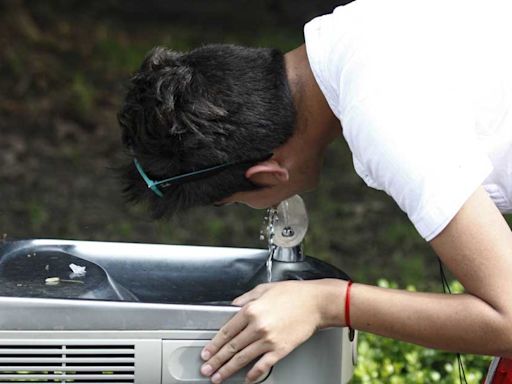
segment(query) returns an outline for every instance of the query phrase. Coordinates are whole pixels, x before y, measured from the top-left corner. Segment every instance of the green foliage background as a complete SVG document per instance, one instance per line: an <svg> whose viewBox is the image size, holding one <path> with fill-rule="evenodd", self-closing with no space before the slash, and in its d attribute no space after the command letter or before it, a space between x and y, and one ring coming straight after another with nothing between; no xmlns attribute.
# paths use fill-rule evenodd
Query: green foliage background
<svg viewBox="0 0 512 384"><path fill-rule="evenodd" d="M264 247L258 238L264 213L241 206L221 208L203 207L164 222L151 222L143 206L127 206L121 198L120 186L111 169L121 155L119 132L116 119L126 80L138 66L147 51L158 44L183 51L205 43L232 43L256 46L271 46L287 51L303 43L302 23L317 15L331 10L340 2L271 0L253 1L148 1L6 0L0 3L0 165L0 237L23 238L27 237L164 243L221 246ZM305 248L309 255L325 260L344 270L356 280L372 284L382 277L404 286L413 285L420 290L440 291L436 256L418 235L405 216L385 194L366 187L353 170L351 155L340 133L340 139L332 145L326 156L321 184L315 192L304 195L310 216L310 225ZM354 383L445 383L458 382L453 369L454 356L370 335L361 335L359 364ZM475 383L487 360L475 357L466 357L466 367Z"/></svg>
<svg viewBox="0 0 512 384"><path fill-rule="evenodd" d="M437 383L441 384L464 383L460 378L457 359L455 354L428 349L411 344L403 343L369 334L361 334L359 340L359 358L354 375L353 384L378 384L382 383L401 384L432 384ZM465 370L465 375L468 384L481 384L491 360L489 357L467 355L462 357Z"/></svg>

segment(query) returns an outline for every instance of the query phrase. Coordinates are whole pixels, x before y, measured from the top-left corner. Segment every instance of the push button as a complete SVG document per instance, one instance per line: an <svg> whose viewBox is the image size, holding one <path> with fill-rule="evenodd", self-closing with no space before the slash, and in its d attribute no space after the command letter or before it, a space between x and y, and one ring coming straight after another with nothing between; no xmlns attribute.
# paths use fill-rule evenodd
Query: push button
<svg viewBox="0 0 512 384"><path fill-rule="evenodd" d="M191 383L210 383L210 378L203 376L200 372L200 368L204 362L200 356L201 350L211 340L163 340L162 349L162 384ZM228 384L244 384L246 375L253 364L252 363L222 383ZM257 383L261 383L268 378L268 374Z"/></svg>

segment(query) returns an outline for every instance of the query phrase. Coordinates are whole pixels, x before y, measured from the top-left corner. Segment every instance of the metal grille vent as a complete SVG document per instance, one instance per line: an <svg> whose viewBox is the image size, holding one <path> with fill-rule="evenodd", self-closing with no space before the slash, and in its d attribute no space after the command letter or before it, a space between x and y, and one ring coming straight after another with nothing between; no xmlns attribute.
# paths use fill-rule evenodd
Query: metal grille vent
<svg viewBox="0 0 512 384"><path fill-rule="evenodd" d="M114 383L123 384L134 383L135 363L135 350L134 345L45 345L41 346L25 345L6 346L0 344L0 384L13 383L23 384L56 383L72 383L77 384L98 383L109 384Z"/></svg>

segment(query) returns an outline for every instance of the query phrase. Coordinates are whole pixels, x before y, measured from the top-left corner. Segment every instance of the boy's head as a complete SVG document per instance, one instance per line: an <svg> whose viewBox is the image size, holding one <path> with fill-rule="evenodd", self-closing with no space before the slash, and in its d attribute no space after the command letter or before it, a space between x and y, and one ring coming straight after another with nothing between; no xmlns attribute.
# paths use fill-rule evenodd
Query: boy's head
<svg viewBox="0 0 512 384"><path fill-rule="evenodd" d="M231 45L208 45L183 54L159 47L151 51L130 81L127 94L118 117L122 132L123 143L128 148L129 158L122 171L127 197L133 201L148 200L155 217L162 217L193 206L214 204L240 191L248 191L258 187L244 176L250 166L267 159L273 150L284 144L293 134L296 116L286 74L283 55L275 49L248 48ZM150 183L219 165L225 166L149 188Z"/></svg>

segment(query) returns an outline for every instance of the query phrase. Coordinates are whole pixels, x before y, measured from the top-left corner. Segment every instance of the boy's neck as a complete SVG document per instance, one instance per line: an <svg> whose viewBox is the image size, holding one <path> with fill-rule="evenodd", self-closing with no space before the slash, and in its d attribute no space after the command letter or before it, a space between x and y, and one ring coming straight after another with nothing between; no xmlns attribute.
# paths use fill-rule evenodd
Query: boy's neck
<svg viewBox="0 0 512 384"><path fill-rule="evenodd" d="M341 124L330 108L322 92L315 79L309 63L305 45L299 47L285 54L285 63L287 75L292 95L297 113L297 122L295 135L304 139L308 144L309 149L316 149L317 152L324 152L327 146L335 139L341 135Z"/></svg>
<svg viewBox="0 0 512 384"><path fill-rule="evenodd" d="M290 139L275 152L275 159L289 171L291 181L301 186L302 190L311 190L317 186L325 152L329 144L341 134L341 124L331 110L312 73L307 56L305 45L303 45L285 54L285 64L287 76L296 111L296 125L294 133Z"/></svg>

